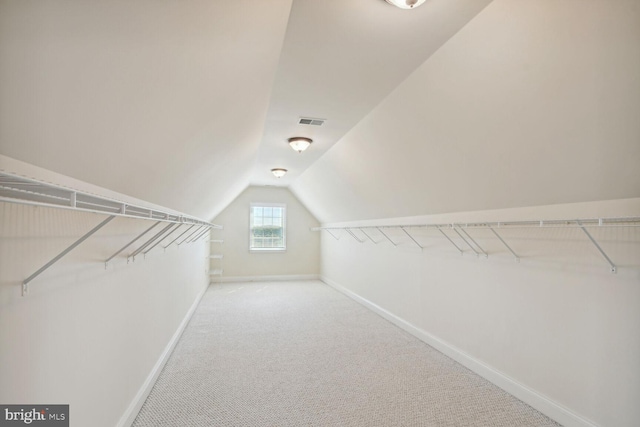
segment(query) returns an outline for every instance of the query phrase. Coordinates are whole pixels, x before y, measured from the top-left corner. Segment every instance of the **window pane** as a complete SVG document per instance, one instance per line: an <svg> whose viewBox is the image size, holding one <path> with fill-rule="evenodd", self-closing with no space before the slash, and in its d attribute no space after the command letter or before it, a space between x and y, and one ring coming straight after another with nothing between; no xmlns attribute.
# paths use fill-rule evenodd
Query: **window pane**
<svg viewBox="0 0 640 427"><path fill-rule="evenodd" d="M285 212L285 207L261 206L250 206L250 249L285 249L286 246L284 224Z"/></svg>

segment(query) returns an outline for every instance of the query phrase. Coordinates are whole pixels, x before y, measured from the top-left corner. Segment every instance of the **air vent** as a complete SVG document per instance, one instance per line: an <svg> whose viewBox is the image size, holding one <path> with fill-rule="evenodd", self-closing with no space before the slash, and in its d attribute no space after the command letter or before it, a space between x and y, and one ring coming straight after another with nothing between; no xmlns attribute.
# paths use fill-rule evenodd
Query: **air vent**
<svg viewBox="0 0 640 427"><path fill-rule="evenodd" d="M305 125L321 126L326 120L325 119L309 118L300 118L298 124Z"/></svg>

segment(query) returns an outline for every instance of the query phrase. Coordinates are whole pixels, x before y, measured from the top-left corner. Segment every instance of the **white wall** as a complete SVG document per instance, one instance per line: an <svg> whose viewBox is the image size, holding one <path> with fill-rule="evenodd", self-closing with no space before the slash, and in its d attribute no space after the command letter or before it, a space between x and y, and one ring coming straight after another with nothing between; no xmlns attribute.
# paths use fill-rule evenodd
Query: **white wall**
<svg viewBox="0 0 640 427"><path fill-rule="evenodd" d="M610 273L608 265L580 229L561 229L501 230L501 235L522 259L518 264L503 245L486 230L470 231L475 240L490 254L488 259L477 258L453 232L449 235L466 251L462 257L437 231L413 230L414 235L425 248L421 253L401 231L384 230L400 244L396 249L374 230L369 232L379 244L357 242L346 233L336 240L324 232L322 239L322 278L326 281L389 312L397 323L407 322L417 335L567 426L588 426L586 419L599 426L636 426L640 417L640 282L640 228L596 229L591 232L619 268L617 275ZM493 220L540 219L640 215L640 198L619 201L550 206L390 220L390 223L440 223ZM355 222L350 225L364 225L368 222Z"/></svg>
<svg viewBox="0 0 640 427"><path fill-rule="evenodd" d="M417 70L293 184L292 191L324 223L380 219L393 222L399 217L443 214L420 218L428 221L525 219L631 215L640 216L640 120L640 2L621 0L538 0L524 1L494 0ZM512 232L506 236L524 259L516 265L496 239L479 232L477 237L492 254L488 260L457 256L448 242L436 234L417 235L427 246L424 253L416 253L409 241L396 251L387 244L359 244L349 236L337 240L322 234L322 273L328 281L342 286L453 347L565 407L569 413L550 404L551 411L569 425L579 422L569 411L605 427L638 425L640 393L640 273L637 229L599 230L598 237L621 267L616 276L584 236L575 230ZM445 214L512 208L479 214ZM564 207L545 207L562 203L588 203Z"/></svg>
<svg viewBox="0 0 640 427"><path fill-rule="evenodd" d="M0 202L0 401L7 403L51 403L70 404L71 426L114 427L124 416L191 307L208 284L208 248L204 242L169 248L165 253L159 248L127 265L125 258L119 256L105 269L104 260L149 226L148 221L118 217L33 281L26 297L21 297L21 282L32 273L106 217L102 215ZM100 190L94 187L3 157L0 161L0 169L79 188Z"/></svg>
<svg viewBox="0 0 640 427"><path fill-rule="evenodd" d="M313 232L309 229L320 225L314 217L287 188L253 186L248 188L212 221L223 226L224 244L222 248L224 255L223 265L224 269L223 280L232 280L265 278L265 276L318 276L320 269L320 238L317 232ZM286 211L287 228L286 232L287 248L286 252L249 252L249 211L250 203L286 203ZM212 269L216 269L220 262L216 260L212 260ZM215 231L216 236L221 234ZM212 252L217 250L212 247Z"/></svg>

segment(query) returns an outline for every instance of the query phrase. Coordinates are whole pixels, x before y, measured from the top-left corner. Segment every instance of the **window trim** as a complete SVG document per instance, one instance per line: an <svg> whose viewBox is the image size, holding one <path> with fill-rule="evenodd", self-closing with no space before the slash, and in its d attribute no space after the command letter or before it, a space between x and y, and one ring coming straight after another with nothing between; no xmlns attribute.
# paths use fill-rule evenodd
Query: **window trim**
<svg viewBox="0 0 640 427"><path fill-rule="evenodd" d="M275 203L271 202L267 203L255 202L251 202L249 211L248 244L250 253L283 253L287 251L287 207L285 203ZM283 248L254 248L251 246L252 226L252 207L274 207L283 208Z"/></svg>

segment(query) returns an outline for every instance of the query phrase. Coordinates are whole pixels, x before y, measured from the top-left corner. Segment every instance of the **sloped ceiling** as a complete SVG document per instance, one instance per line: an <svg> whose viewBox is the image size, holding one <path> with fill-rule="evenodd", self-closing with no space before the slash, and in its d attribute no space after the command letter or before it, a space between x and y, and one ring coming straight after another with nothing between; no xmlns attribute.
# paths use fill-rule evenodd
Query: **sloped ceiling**
<svg viewBox="0 0 640 427"><path fill-rule="evenodd" d="M587 9L581 1L525 1L496 0L437 51L350 131L333 148L294 182L291 189L322 222L348 221L640 197L640 3L620 0L590 2ZM619 211L619 216L639 214Z"/></svg>
<svg viewBox="0 0 640 427"><path fill-rule="evenodd" d="M77 0L0 0L0 154L99 186L205 219L213 218L250 184L288 186L322 222L403 216L632 197L640 197L640 50L639 3L622 0L594 0L585 8L581 1L431 0L413 11L400 10L381 0L135 0L91 1ZM314 138L313 146L301 155L290 149L285 141L294 135ZM301 115L328 119L321 127L304 127L296 123ZM272 167L288 168L290 174L279 180L268 173Z"/></svg>
<svg viewBox="0 0 640 427"><path fill-rule="evenodd" d="M487 5L492 0L430 0L420 7L412 11L398 9L381 0L294 0L277 73L257 162L251 180L254 185L290 185L311 165L321 157L399 84ZM303 154L298 154L287 145L287 138L301 136L313 139L313 145ZM298 125L299 117L321 118L326 120L322 126ZM290 172L278 181L269 171L275 167L284 167Z"/></svg>
<svg viewBox="0 0 640 427"><path fill-rule="evenodd" d="M228 203L247 186L260 142L292 0L176 1L137 0L86 1L82 0L1 0L0 8L0 153L62 174L196 216L209 218Z"/></svg>
<svg viewBox="0 0 640 427"><path fill-rule="evenodd" d="M153 0L89 2L82 0L0 0L0 154L128 195L189 214L211 219L250 184L287 186L320 157L406 77L484 7L491 0L431 0L415 11L399 10L381 0L246 0L224 1L202 0ZM300 156L288 147L285 140L297 133L315 138L312 149ZM321 130L300 129L295 122L302 115L329 119ZM274 167L286 167L291 174L279 181L268 172Z"/></svg>

